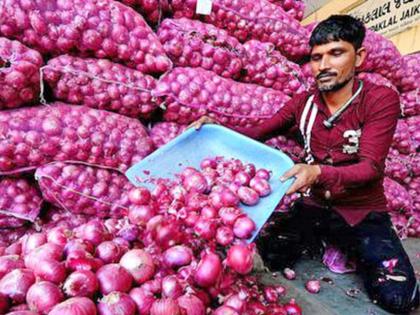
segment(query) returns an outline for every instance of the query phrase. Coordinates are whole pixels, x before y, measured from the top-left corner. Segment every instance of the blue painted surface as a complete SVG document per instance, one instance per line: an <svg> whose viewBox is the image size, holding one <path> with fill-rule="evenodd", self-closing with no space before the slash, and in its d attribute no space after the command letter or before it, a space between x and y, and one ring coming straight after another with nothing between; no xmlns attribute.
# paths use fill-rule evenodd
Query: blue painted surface
<svg viewBox="0 0 420 315"><path fill-rule="evenodd" d="M126 172L126 176L134 185L152 188L153 184L146 182L151 178L172 178L188 165L199 169L200 162L205 158L209 157L222 156L226 158L237 158L244 162L252 163L258 168L264 168L273 172L270 181L272 192L269 196L260 199L258 204L251 207L241 204L242 209L256 222L257 228L249 242L253 240L293 182L293 178L283 183L278 179L294 165L293 161L284 153L224 127L216 125L204 125L199 130L189 129L133 166Z"/></svg>

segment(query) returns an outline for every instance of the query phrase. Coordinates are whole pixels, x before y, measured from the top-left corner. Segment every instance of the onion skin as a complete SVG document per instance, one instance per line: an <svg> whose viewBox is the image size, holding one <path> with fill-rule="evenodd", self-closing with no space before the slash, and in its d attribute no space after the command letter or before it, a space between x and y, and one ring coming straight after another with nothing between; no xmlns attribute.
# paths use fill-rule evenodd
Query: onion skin
<svg viewBox="0 0 420 315"><path fill-rule="evenodd" d="M95 274L91 271L87 270L79 270L81 271L76 271L69 275L65 282L64 281L63 289L66 295L70 297L88 297L92 298L99 289L99 283L97 279Z"/></svg>
<svg viewBox="0 0 420 315"><path fill-rule="evenodd" d="M230 247L227 253L227 265L235 271L240 274L245 275L251 272L253 267L253 251L245 245L234 245Z"/></svg>
<svg viewBox="0 0 420 315"><path fill-rule="evenodd" d="M130 291L130 295L132 299L135 303L137 307L137 310L140 315L146 315L150 314L150 310L153 304L156 299L153 294L152 292L146 290L141 287L139 288L135 288Z"/></svg>
<svg viewBox="0 0 420 315"><path fill-rule="evenodd" d="M193 253L191 249L183 245L177 245L167 249L163 254L163 260L164 262L168 267L175 268L181 267L190 264L193 256Z"/></svg>
<svg viewBox="0 0 420 315"><path fill-rule="evenodd" d="M203 302L196 295L190 294L186 294L178 298L178 303L180 307L183 311L185 311L186 315L205 315L205 306Z"/></svg>
<svg viewBox="0 0 420 315"><path fill-rule="evenodd" d="M16 303L24 303L27 292L32 285L35 281L35 277L32 271L25 269L15 269L10 272L3 277L0 281L0 294L8 297Z"/></svg>
<svg viewBox="0 0 420 315"><path fill-rule="evenodd" d="M64 299L64 295L58 287L58 286L50 282L44 281L33 284L27 292L26 301L30 309L34 311L37 311L43 314L47 314L55 305L59 303Z"/></svg>
<svg viewBox="0 0 420 315"><path fill-rule="evenodd" d="M227 306L220 306L214 311L213 315L240 315L240 313L236 311L236 310L231 307Z"/></svg>
<svg viewBox="0 0 420 315"><path fill-rule="evenodd" d="M102 266L97 272L96 275L98 280L101 293L105 295L110 293L114 291L127 292L131 289L133 279L130 273L124 268L118 264L110 264Z"/></svg>
<svg viewBox="0 0 420 315"><path fill-rule="evenodd" d="M134 315L136 312L136 305L132 299L128 294L119 292L112 292L102 298L99 302L97 307L99 315Z"/></svg>
<svg viewBox="0 0 420 315"><path fill-rule="evenodd" d="M308 280L305 285L306 290L311 293L314 294L320 293L319 292L321 288L319 280Z"/></svg>
<svg viewBox="0 0 420 315"><path fill-rule="evenodd" d="M76 298L71 298L55 306L48 315L73 315L77 314L82 315L97 315L95 304L89 299L84 297L74 297Z"/></svg>
<svg viewBox="0 0 420 315"><path fill-rule="evenodd" d="M204 254L198 265L194 275L194 279L195 283L201 287L207 288L214 285L218 280L221 275L222 271L222 266L220 258L217 254L211 252Z"/></svg>
<svg viewBox="0 0 420 315"><path fill-rule="evenodd" d="M123 255L120 261L121 266L128 270L136 282L136 283L141 284L148 280L152 278L155 273L155 266L153 262L153 259L151 255L145 251L140 249L134 249L129 251Z"/></svg>
<svg viewBox="0 0 420 315"><path fill-rule="evenodd" d="M179 307L177 302L175 300L168 298L163 298L155 301L152 306L150 310L150 315L180 315L181 311Z"/></svg>

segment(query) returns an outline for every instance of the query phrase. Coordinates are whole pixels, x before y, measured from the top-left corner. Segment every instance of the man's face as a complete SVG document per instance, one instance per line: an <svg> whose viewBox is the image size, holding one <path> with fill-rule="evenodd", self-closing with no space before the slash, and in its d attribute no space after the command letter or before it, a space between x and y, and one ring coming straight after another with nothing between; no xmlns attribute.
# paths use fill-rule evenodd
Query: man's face
<svg viewBox="0 0 420 315"><path fill-rule="evenodd" d="M311 64L313 75L315 76L318 89L323 92L337 91L347 84L354 76L356 66L359 66L363 60L360 52L364 53L363 47L356 52L352 44L342 40L338 41L333 41L329 43L320 45L316 45L312 48L311 55Z"/></svg>

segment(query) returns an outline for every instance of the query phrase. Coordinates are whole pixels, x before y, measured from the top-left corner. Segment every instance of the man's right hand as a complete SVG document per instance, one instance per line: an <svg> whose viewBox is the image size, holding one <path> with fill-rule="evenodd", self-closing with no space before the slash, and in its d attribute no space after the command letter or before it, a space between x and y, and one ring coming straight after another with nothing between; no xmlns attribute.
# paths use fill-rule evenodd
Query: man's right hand
<svg viewBox="0 0 420 315"><path fill-rule="evenodd" d="M194 128L197 130L198 130L203 126L201 125L208 124L219 124L218 121L207 116L203 116L196 121L190 124L187 128L187 129Z"/></svg>

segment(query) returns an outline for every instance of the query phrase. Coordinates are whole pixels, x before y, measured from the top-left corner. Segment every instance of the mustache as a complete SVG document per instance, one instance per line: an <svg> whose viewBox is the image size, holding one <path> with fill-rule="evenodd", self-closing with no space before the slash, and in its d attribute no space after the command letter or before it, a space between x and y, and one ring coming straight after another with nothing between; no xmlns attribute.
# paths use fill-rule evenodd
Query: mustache
<svg viewBox="0 0 420 315"><path fill-rule="evenodd" d="M337 74L332 72L321 72L321 73L317 75L316 79L319 79L323 77L334 76L338 75Z"/></svg>

